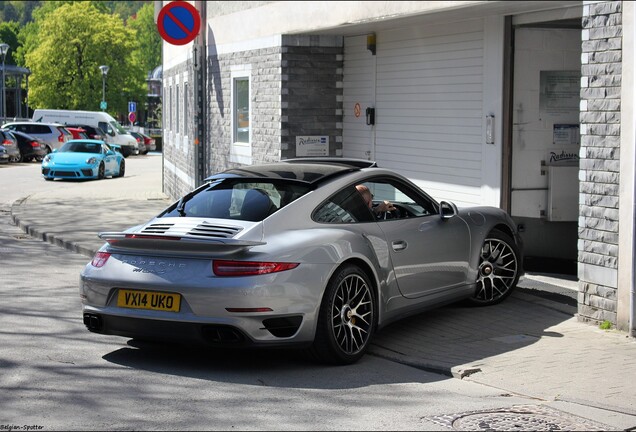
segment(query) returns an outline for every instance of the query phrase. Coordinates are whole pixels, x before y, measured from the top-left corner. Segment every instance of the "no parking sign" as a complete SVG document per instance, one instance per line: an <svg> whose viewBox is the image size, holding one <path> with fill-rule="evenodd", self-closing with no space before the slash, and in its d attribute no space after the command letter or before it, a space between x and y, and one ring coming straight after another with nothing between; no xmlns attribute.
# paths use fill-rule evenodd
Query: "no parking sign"
<svg viewBox="0 0 636 432"><path fill-rule="evenodd" d="M198 11L193 5L185 1L176 1L168 4L162 8L158 16L157 23L158 30L162 38L169 43L176 45L184 45L194 40L199 32L201 24L201 19Z"/></svg>

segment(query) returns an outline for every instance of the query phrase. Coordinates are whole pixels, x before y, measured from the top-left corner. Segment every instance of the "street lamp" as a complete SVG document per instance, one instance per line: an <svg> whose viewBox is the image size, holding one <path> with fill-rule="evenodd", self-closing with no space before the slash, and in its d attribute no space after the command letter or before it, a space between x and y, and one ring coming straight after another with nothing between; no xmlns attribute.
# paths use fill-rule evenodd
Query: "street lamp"
<svg viewBox="0 0 636 432"><path fill-rule="evenodd" d="M106 107L105 88L106 77L109 70L109 66L103 65L99 66L99 67L102 73L103 90L102 95L102 104L101 102L102 111L106 111Z"/></svg>
<svg viewBox="0 0 636 432"><path fill-rule="evenodd" d="M9 45L5 43L0 43L0 54L2 57L2 81L1 88L2 102L1 106L2 110L2 121L4 122L6 114L6 105L5 101L6 97L5 88L5 61L6 55L9 49Z"/></svg>

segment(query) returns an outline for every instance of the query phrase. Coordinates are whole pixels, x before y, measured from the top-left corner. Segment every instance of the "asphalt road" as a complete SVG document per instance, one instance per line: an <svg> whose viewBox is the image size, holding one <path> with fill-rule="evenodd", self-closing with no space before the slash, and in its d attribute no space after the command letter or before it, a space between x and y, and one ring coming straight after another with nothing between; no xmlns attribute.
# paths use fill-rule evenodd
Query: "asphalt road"
<svg viewBox="0 0 636 432"><path fill-rule="evenodd" d="M426 418L453 412L504 407L533 402L527 398L507 395L496 389L424 371L370 355L355 365L344 367L327 367L309 362L295 351L202 351L169 346L148 346L140 348L128 339L91 334L83 327L78 290L78 274L89 258L31 238L10 222L9 204L18 198L54 188L66 188L84 196L89 207L91 194L99 194L99 182L46 182L40 177L38 164L19 164L0 167L0 355L0 429L27 430L26 426L36 426L35 430L336 430L439 430L439 425ZM148 188L141 178L150 157L128 158L126 188ZM52 204L48 214L55 219L55 208Z"/></svg>

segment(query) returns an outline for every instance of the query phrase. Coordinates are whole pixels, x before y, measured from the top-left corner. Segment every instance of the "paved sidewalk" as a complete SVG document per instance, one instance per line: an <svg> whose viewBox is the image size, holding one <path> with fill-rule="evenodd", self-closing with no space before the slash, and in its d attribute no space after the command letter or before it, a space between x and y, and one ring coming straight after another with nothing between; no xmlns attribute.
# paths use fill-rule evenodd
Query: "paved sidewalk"
<svg viewBox="0 0 636 432"><path fill-rule="evenodd" d="M405 319L390 326L377 335L369 353L414 366L501 389L502 394L516 394L534 398L541 404L604 424L609 429L627 429L636 427L636 341L619 332L600 330L595 326L577 321L576 315L577 281L562 276L531 274L522 278L517 291L503 303L494 307L476 308L454 305ZM161 158L155 158L156 169L148 179L126 178L114 182L104 180L94 189L87 183L84 189L90 191L90 198L78 198L76 189L67 189L54 193L38 193L15 201L11 207L12 220L30 235L84 255L89 259L103 243L96 235L102 231L118 231L146 221L172 203L161 191Z"/></svg>

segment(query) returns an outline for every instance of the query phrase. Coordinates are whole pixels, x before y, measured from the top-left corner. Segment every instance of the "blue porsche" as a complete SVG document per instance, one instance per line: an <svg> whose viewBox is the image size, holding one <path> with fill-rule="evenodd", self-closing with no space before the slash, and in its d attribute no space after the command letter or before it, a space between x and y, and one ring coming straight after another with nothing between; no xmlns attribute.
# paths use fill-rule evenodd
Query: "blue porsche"
<svg viewBox="0 0 636 432"><path fill-rule="evenodd" d="M42 174L45 180L52 180L56 178L73 179L102 179L108 176L115 177L123 177L125 173L125 161L123 155L116 151L103 141L90 139L77 139L67 141L60 149L56 150L44 157L42 164Z"/></svg>

